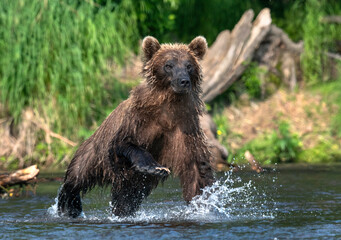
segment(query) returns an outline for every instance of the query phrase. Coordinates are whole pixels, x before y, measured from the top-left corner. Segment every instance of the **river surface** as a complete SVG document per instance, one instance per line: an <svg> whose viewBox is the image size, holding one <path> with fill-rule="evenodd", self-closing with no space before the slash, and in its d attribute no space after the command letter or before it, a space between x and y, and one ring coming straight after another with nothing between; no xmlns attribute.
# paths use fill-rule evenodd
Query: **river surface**
<svg viewBox="0 0 341 240"><path fill-rule="evenodd" d="M35 195L30 191L22 197L16 197L8 199L0 199L0 239L152 239L341 239L341 165L325 166L290 166L277 166L266 173L260 174L244 170L236 173L217 174L217 181L212 187L205 189L203 195L196 198L188 206L182 199L178 178L170 178L156 189L142 205L136 216L122 219L112 216L109 209L110 199L109 189L95 189L83 198L83 214L81 218L73 219L56 216L56 197L61 181L41 182L37 183ZM40 177L57 177L57 174L41 174Z"/></svg>

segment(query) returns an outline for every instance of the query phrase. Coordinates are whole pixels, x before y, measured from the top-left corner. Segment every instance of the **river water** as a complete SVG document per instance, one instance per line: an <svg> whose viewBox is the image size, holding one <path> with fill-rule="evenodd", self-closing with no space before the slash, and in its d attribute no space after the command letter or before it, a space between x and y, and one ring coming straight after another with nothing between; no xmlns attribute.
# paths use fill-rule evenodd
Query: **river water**
<svg viewBox="0 0 341 240"><path fill-rule="evenodd" d="M83 216L76 219L70 219L57 216L55 199L61 182L39 182L36 188L36 193L29 192L25 196L8 199L0 199L0 239L149 239L304 239L341 239L341 165L323 166L307 166L288 165L277 166L266 173L259 174L245 170L235 173L217 174L217 181L212 187L205 189L203 195L196 198L188 205L181 199L181 191L178 179L169 178L165 183L157 188L142 205L136 216L122 219L112 216L109 209L110 199L109 189L96 189L83 197ZM59 174L42 174L41 176L55 177Z"/></svg>

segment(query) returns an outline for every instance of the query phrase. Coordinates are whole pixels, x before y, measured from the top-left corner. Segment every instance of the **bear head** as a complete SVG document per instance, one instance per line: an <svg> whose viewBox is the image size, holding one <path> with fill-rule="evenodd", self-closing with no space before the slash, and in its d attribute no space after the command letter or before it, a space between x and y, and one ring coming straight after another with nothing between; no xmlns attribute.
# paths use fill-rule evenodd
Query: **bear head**
<svg viewBox="0 0 341 240"><path fill-rule="evenodd" d="M144 59L143 74L150 86L159 90L169 90L178 95L188 94L194 92L198 93L201 92L200 86L202 79L202 71L199 62L205 54L207 49L207 43L205 38L200 36L192 40L190 44L187 45L183 44L160 44L156 38L148 36L143 39L142 48L144 55Z"/></svg>

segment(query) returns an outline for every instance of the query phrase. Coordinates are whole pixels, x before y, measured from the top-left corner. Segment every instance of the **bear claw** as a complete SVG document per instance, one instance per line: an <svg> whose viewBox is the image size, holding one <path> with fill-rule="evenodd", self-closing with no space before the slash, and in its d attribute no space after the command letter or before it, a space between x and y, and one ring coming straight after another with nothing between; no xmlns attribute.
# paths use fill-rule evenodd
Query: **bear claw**
<svg viewBox="0 0 341 240"><path fill-rule="evenodd" d="M155 167L154 171L155 170L154 174L159 175L163 177L168 176L170 174L170 170L168 168L162 167Z"/></svg>
<svg viewBox="0 0 341 240"><path fill-rule="evenodd" d="M169 174L170 174L170 170L168 168L162 167L156 167L155 169L163 171L165 171Z"/></svg>

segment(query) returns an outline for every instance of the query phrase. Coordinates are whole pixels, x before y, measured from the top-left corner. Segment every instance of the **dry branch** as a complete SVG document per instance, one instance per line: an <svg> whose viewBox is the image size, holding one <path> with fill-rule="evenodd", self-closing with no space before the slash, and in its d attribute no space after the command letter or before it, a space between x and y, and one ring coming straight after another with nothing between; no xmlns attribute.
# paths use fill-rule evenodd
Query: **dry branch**
<svg viewBox="0 0 341 240"><path fill-rule="evenodd" d="M336 53L328 52L324 53L329 57L335 59L339 61L341 61L341 55Z"/></svg>
<svg viewBox="0 0 341 240"><path fill-rule="evenodd" d="M15 126L13 118L9 117L0 120L0 156L4 156L6 157L11 156L19 160L18 168L22 168L24 165L24 160L26 156L31 156L34 152L35 148L38 138L38 134L42 129L45 133L45 140L50 151L51 149L52 138L58 139L63 142L72 146L76 146L78 144L52 131L49 127L48 121L43 118L39 116L38 112L34 112L33 110L28 108L23 111L22 115L22 119L20 123L16 126Z"/></svg>
<svg viewBox="0 0 341 240"><path fill-rule="evenodd" d="M330 23L341 24L341 16L335 15L333 16L326 16L322 18L321 22L326 23Z"/></svg>
<svg viewBox="0 0 341 240"><path fill-rule="evenodd" d="M72 146L73 147L77 145L78 144L56 133L51 130L50 129L48 125L42 118L37 115L39 114L35 114L35 117L30 118L30 121L35 124L38 128L42 129L46 134L46 138L48 139L51 137L52 137L56 138L65 143ZM47 140L48 144L49 142L50 144L51 140Z"/></svg>

